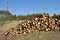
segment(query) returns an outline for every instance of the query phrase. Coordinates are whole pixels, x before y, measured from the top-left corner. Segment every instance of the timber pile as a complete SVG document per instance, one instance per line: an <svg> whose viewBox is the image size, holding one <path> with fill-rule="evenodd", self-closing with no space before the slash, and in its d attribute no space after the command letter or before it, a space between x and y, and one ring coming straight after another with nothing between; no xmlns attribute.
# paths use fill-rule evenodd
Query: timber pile
<svg viewBox="0 0 60 40"><path fill-rule="evenodd" d="M39 18L35 18L31 20L27 20L19 24L18 24L16 28L13 28L13 34L25 34L31 32L44 31L60 31L60 20L51 18L48 14L42 14L42 17L41 18L37 17Z"/></svg>

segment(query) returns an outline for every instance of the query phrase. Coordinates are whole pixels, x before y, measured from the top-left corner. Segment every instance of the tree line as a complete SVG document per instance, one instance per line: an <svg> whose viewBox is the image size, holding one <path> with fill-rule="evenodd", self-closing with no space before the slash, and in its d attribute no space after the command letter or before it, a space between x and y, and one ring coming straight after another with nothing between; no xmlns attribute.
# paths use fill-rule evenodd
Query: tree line
<svg viewBox="0 0 60 40"><path fill-rule="evenodd" d="M3 21L1 20L5 21L10 20L10 21L15 20L24 20L31 19L37 17L41 17L41 13L36 13L24 15L20 15L16 16L17 15L11 15L13 14L8 11L5 11L1 10L0 13L0 20ZM58 14L52 14L54 15L50 17L55 18L56 18L60 20L60 14L56 15ZM48 14L49 14L49 13L48 12Z"/></svg>

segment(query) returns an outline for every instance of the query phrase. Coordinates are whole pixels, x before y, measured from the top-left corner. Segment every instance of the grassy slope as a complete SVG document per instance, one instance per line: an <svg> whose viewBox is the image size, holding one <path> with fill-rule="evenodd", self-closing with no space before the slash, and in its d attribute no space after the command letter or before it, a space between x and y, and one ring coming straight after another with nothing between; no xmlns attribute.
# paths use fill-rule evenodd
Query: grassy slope
<svg viewBox="0 0 60 40"><path fill-rule="evenodd" d="M15 26L19 23L16 21L11 21L13 22L8 22L6 23L2 26L0 26L0 35L6 31L7 30L11 28L12 27L17 27Z"/></svg>

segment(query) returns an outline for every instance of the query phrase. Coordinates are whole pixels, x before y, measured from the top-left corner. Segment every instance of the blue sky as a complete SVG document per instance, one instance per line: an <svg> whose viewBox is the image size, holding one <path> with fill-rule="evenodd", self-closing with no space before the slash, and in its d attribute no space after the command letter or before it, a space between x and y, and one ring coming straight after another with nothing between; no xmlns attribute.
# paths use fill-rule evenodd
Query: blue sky
<svg viewBox="0 0 60 40"><path fill-rule="evenodd" d="M60 14L60 0L8 0L9 4L8 2L8 9L11 13L15 15L15 14L18 15L23 15L35 13L41 13L45 12L51 14L49 15L53 15L55 13ZM6 5L6 0L0 0L0 10L6 10L6 8L5 3Z"/></svg>

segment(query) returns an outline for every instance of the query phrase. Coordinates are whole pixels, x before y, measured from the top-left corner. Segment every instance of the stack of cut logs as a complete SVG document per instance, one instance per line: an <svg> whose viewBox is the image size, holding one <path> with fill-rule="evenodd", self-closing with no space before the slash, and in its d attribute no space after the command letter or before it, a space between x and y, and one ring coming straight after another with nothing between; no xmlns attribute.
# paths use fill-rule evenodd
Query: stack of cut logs
<svg viewBox="0 0 60 40"><path fill-rule="evenodd" d="M55 18L54 19L52 18L47 14L42 14L42 16L43 17L39 18L40 17L29 20L27 20L19 24L14 28L13 28L11 32L14 34L24 34L32 32L33 33L34 32L47 31L59 31L60 29L60 20L59 20Z"/></svg>

